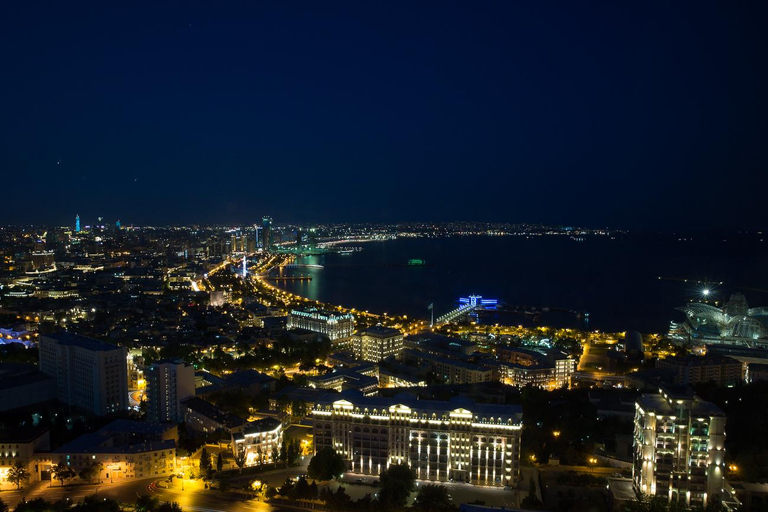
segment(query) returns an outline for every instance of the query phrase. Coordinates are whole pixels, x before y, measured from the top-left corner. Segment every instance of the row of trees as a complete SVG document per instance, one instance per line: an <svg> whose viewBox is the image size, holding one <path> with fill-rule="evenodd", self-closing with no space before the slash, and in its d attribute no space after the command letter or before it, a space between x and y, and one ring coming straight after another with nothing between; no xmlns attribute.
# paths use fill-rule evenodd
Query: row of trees
<svg viewBox="0 0 768 512"><path fill-rule="evenodd" d="M91 483L96 479L104 468L102 463L96 462L84 468L78 473L68 466L60 463L53 466L51 470L51 475L54 480L60 481L63 487L65 482L78 475L83 481L87 481ZM6 481L17 486L17 491L22 485L26 484L31 476L29 470L25 467L21 461L16 461L9 470L6 477Z"/></svg>
<svg viewBox="0 0 768 512"><path fill-rule="evenodd" d="M19 502L12 512L120 512L124 511L116 500L91 495L86 497L80 502L74 505L67 499L63 499L53 502L48 501L42 498ZM134 512L183 512L177 502L166 502L162 503L156 498L145 495L139 497L134 506ZM0 512L11 512L7 504L0 497Z"/></svg>
<svg viewBox="0 0 768 512"><path fill-rule="evenodd" d="M314 480L311 484L303 477L294 483L290 478L278 489L270 488L267 492L267 498L279 496L294 500L317 499L323 500L330 510L369 512L389 511L404 507L410 494L413 490L412 473L404 466L396 468L394 472L387 471L380 476L387 483L383 484L377 499L372 498L370 494L360 499L353 501L346 491L345 487L340 486L334 491L325 486L318 494L318 487ZM445 485L429 484L420 487L416 498L413 504L414 509L426 512L451 512L455 510Z"/></svg>

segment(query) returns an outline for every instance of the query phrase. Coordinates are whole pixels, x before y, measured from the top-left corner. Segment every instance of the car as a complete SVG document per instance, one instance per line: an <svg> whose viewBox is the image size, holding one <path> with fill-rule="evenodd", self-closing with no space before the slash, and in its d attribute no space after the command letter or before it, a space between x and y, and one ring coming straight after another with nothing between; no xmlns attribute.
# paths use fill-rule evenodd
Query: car
<svg viewBox="0 0 768 512"><path fill-rule="evenodd" d="M362 478L357 478L356 480L355 478L355 483L360 484L364 483Z"/></svg>

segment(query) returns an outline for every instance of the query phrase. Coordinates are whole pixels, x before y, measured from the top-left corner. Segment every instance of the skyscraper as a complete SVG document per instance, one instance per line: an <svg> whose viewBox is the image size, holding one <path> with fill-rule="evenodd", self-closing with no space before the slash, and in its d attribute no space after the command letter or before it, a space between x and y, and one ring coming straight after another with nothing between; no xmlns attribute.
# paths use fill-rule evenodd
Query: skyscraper
<svg viewBox="0 0 768 512"><path fill-rule="evenodd" d="M180 361L163 360L152 364L145 373L147 382L147 417L149 421L158 422L179 422L184 421L184 411L180 401L195 395L195 371L193 366Z"/></svg>
<svg viewBox="0 0 768 512"><path fill-rule="evenodd" d="M272 222L272 218L268 216L264 216L262 220L262 247L267 250L273 243L271 230Z"/></svg>
<svg viewBox="0 0 768 512"><path fill-rule="evenodd" d="M79 233L81 230L80 220L79 213L76 217L75 232Z"/></svg>

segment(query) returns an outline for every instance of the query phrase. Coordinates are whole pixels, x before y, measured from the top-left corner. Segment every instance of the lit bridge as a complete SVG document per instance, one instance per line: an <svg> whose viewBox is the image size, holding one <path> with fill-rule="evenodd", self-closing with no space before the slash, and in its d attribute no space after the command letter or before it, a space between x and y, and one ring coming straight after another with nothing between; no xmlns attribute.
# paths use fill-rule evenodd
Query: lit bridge
<svg viewBox="0 0 768 512"><path fill-rule="evenodd" d="M468 304L464 304L458 308L447 313L437 318L435 324L437 325L446 324L451 322L475 310L477 305Z"/></svg>

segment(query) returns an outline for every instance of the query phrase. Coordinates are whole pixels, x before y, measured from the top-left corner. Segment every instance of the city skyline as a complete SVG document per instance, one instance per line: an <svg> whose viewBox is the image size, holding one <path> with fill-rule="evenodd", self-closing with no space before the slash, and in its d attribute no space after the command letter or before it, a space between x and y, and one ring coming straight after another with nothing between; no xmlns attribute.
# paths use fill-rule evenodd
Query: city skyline
<svg viewBox="0 0 768 512"><path fill-rule="evenodd" d="M287 222L374 222L471 220L617 227L631 229L762 228L767 215L760 206L768 157L764 149L767 75L760 63L768 42L762 27L766 5L686 6L548 6L489 3L480 8L451 4L409 6L366 4L251 6L228 9L192 3L181 9L163 7L123 9L96 5L85 15L68 5L38 9L20 4L4 8L2 40L16 50L8 55L4 95L10 99L1 136L0 161L8 187L33 190L38 209L5 211L6 223L69 224L75 212L86 218L102 216L137 224L250 223L266 212Z"/></svg>

